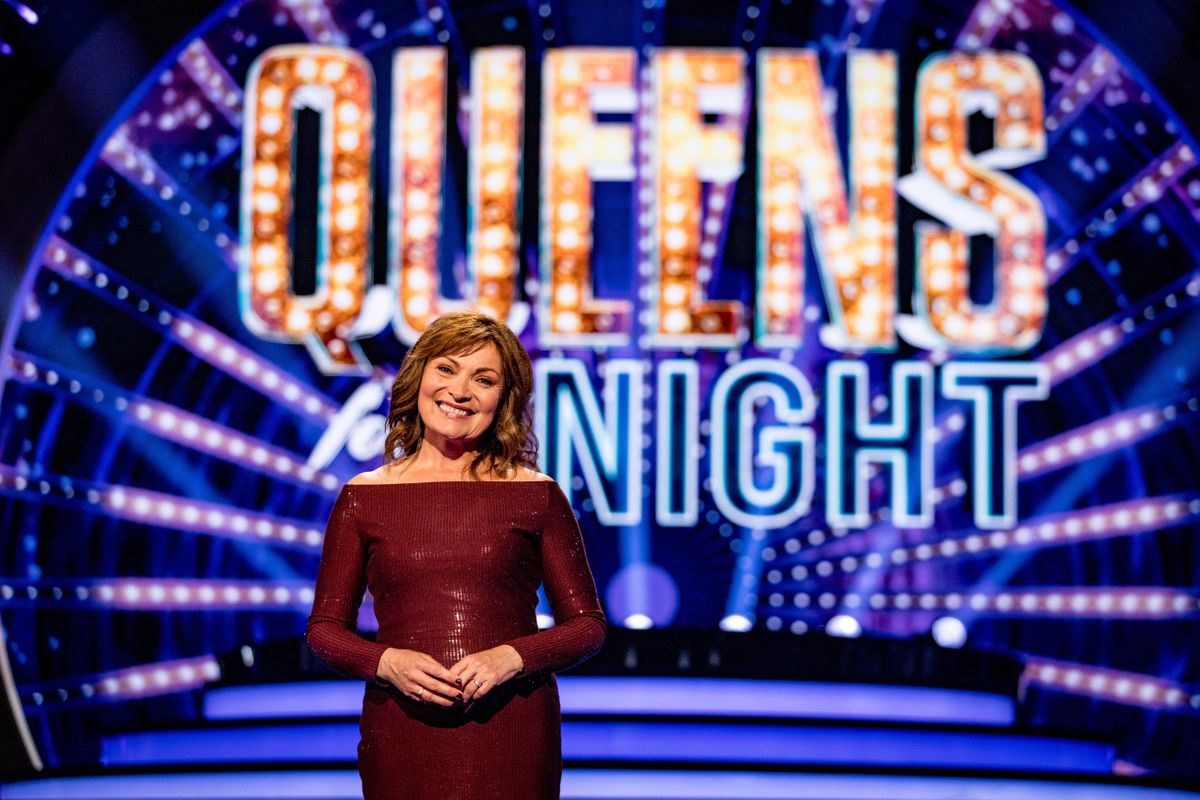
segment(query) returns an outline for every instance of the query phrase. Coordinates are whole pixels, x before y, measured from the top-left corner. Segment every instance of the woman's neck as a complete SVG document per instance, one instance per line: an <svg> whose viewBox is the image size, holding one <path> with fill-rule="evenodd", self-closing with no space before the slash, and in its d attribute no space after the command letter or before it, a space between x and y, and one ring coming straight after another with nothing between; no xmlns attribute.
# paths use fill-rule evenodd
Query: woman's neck
<svg viewBox="0 0 1200 800"><path fill-rule="evenodd" d="M410 463L404 467L404 472L419 475L425 478L441 478L456 480L469 477L469 467L480 453L473 446L458 442L448 441L436 441L428 437L422 440L422 445Z"/></svg>

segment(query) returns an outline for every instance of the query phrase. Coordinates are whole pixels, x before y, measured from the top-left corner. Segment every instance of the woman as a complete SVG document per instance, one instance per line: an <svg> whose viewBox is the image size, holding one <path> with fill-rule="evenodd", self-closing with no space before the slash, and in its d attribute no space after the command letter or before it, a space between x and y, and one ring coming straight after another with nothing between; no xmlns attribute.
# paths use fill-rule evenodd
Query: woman
<svg viewBox="0 0 1200 800"><path fill-rule="evenodd" d="M481 313L446 314L433 323L409 351L392 386L385 453L400 458L353 479L338 494L328 525L306 639L316 655L341 673L368 681L360 724L359 765L365 798L558 798L561 775L560 712L554 673L594 655L603 642L605 624L573 511L557 483L535 471L536 447L530 424L531 367L529 357L510 330ZM380 629L375 643L354 632L365 585L372 593ZM539 633L535 615L538 584L544 582L557 625Z"/></svg>

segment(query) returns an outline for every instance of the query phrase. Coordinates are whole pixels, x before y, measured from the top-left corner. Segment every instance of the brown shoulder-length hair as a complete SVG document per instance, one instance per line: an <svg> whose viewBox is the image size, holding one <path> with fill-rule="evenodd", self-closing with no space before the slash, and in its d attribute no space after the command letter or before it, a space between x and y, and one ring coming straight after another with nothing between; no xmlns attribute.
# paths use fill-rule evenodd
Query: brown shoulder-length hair
<svg viewBox="0 0 1200 800"><path fill-rule="evenodd" d="M416 455L422 444L425 428L418 412L417 400L424 370L430 360L438 357L468 354L490 344L496 348L501 362L502 395L492 425L480 438L478 454L469 465L471 476L478 479L480 472L507 475L518 466L536 468L537 442L532 430L530 403L532 391L532 367L530 357L517 338L507 326L482 313L465 311L446 314L433 321L409 350L392 384L383 461L407 460Z"/></svg>

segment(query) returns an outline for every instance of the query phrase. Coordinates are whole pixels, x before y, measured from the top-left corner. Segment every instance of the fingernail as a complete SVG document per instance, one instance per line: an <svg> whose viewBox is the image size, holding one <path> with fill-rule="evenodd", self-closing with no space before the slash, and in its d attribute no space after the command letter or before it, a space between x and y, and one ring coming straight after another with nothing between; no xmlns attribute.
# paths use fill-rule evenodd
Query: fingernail
<svg viewBox="0 0 1200 800"><path fill-rule="evenodd" d="M458 701L462 701L463 699L463 695L460 693L456 695L456 697Z"/></svg>
<svg viewBox="0 0 1200 800"><path fill-rule="evenodd" d="M456 678L455 680L455 684L461 687L462 683L461 679Z"/></svg>

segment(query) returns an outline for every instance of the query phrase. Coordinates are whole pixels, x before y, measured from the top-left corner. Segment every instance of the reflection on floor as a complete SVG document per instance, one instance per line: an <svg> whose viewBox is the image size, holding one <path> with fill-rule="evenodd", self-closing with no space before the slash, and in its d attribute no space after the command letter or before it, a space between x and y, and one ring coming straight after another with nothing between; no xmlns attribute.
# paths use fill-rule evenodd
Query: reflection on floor
<svg viewBox="0 0 1200 800"><path fill-rule="evenodd" d="M917 687L707 678L560 676L564 722L563 798L743 798L789 798L923 800L930 798L1107 800L1198 799L1199 794L1136 784L1114 777L1114 749L1105 742L1056 737L1019 728L1010 698L978 692ZM175 798L179 797L350 798L362 796L354 762L362 687L356 682L324 681L217 688L205 695L203 720L187 727L116 734L102 740L103 775L48 777L0 787L0 798Z"/></svg>

